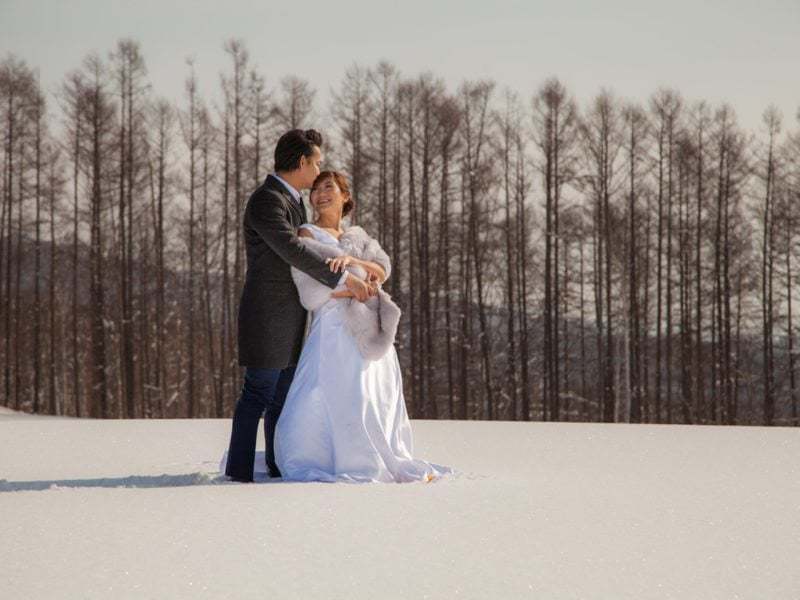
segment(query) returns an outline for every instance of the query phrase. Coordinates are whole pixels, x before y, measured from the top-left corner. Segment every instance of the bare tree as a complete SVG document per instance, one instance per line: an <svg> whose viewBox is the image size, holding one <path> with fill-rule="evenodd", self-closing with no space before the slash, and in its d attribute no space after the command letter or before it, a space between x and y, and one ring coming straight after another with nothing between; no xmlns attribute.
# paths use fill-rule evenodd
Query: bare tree
<svg viewBox="0 0 800 600"><path fill-rule="evenodd" d="M3 111L4 135L4 191L2 213L4 218L0 220L0 230L4 234L0 244L4 260L0 260L0 274L3 280L3 292L1 298L4 308L4 360L3 389L6 402L13 400L12 406L19 410L22 403L21 366L21 328L23 307L21 303L21 246L24 228L23 207L26 191L26 174L29 157L31 118L30 108L37 100L38 93L34 75L27 65L11 55L0 64L0 103ZM15 206L17 221L16 241L14 237L13 223Z"/></svg>
<svg viewBox="0 0 800 600"><path fill-rule="evenodd" d="M228 41L225 45L225 50L231 58L232 70L230 77L223 77L223 85L226 89L225 95L230 107L226 114L230 114L232 121L229 129L232 154L233 197L235 209L234 248L233 298L239 298L243 284L243 273L242 260L244 253L242 242L241 229L238 225L241 221L241 210L244 203L242 185L243 161L243 125L247 120L245 109L246 77L249 55L242 42L236 39Z"/></svg>
<svg viewBox="0 0 800 600"><path fill-rule="evenodd" d="M57 368L60 367L61 377L61 382L64 382L63 371L64 360L63 343L64 337L61 322L62 315L57 316L60 306L56 301L56 268L57 258L56 211L57 199L63 192L63 181L61 173L61 159L57 150L53 148L52 142L48 142L46 149L46 163L48 167L47 193L48 197L50 250L49 259L49 266L48 307L49 321L48 400L47 405L49 414L63 414L63 384L57 382Z"/></svg>
<svg viewBox="0 0 800 600"><path fill-rule="evenodd" d="M370 176L371 157L369 153L367 124L372 120L373 104L370 96L369 75L368 70L355 64L346 71L339 91L333 93L333 117L338 126L339 139L343 142L344 166L350 177L352 198L358 210L353 211L351 219L353 223L357 224L365 212L370 213L373 207L365 202L369 196L365 193Z"/></svg>
<svg viewBox="0 0 800 600"><path fill-rule="evenodd" d="M763 344L762 352L764 393L763 402L763 416L765 425L773 424L775 408L774 388L775 384L775 369L773 327L775 321L773 289L775 264L775 241L776 231L774 213L777 162L776 153L777 138L781 128L781 116L776 107L770 106L763 115L763 121L767 131L767 154L763 162L763 169L761 173L764 189L763 209L761 215L762 238L761 279L762 330Z"/></svg>
<svg viewBox="0 0 800 600"><path fill-rule="evenodd" d="M621 167L618 160L623 144L623 135L620 110L610 92L603 92L595 100L581 127L589 165L586 177L594 204L594 211L596 323L598 334L598 361L602 360L602 367L598 367L598 372L602 372L599 382L603 391L601 412L603 421L613 422L617 413L614 370L615 360L615 347L613 333L614 308L612 302L613 271L612 254L615 241L611 231L616 229L615 213L612 209L612 201L621 186Z"/></svg>
<svg viewBox="0 0 800 600"><path fill-rule="evenodd" d="M265 167L262 163L265 158L264 145L271 121L270 107L271 95L267 90L264 78L254 70L250 73L249 85L250 107L249 113L251 117L252 147L251 153L253 174L253 185L257 186L263 181Z"/></svg>
<svg viewBox="0 0 800 600"><path fill-rule="evenodd" d="M33 412L38 413L41 408L41 387L43 376L41 365L42 351L42 330L41 319L42 313L41 290L42 275L41 254L42 199L43 193L43 142L45 123L45 100L37 90L31 98L29 108L34 131L33 144L35 179L34 191L35 199L35 215L34 224L35 234L34 251L35 263L34 267L33 336Z"/></svg>
<svg viewBox="0 0 800 600"><path fill-rule="evenodd" d="M542 352L543 362L543 419L548 420L558 420L560 412L561 383L559 354L562 342L560 336L561 287L559 283L559 246L561 201L565 184L573 177L574 147L577 134L577 110L575 102L557 79L551 78L544 83L535 97L533 103L535 138L541 155L539 169L543 177L545 200L544 317L543 321L544 335Z"/></svg>
<svg viewBox="0 0 800 600"><path fill-rule="evenodd" d="M167 292L166 285L167 267L165 259L166 239L165 205L168 201L170 195L168 170L170 159L175 113L170 104L163 100L154 104L152 117L155 134L152 143L150 165L151 197L151 213L154 236L154 244L156 271L155 312L155 363L153 387L156 393L157 413L160 417L164 417L167 403L169 382L166 356L168 308L166 296Z"/></svg>
<svg viewBox="0 0 800 600"><path fill-rule="evenodd" d="M661 89L651 99L651 111L655 120L654 126L657 142L657 167L658 171L657 190L658 205L656 265L656 348L655 371L655 414L656 422L662 422L662 381L666 379L666 418L669 423L671 419L672 395L672 263L673 248L672 243L673 155L675 138L682 101L679 95L672 90ZM666 360L662 354L662 316L666 312ZM664 261L666 257L666 275L664 275Z"/></svg>
<svg viewBox="0 0 800 600"><path fill-rule="evenodd" d="M86 74L85 103L86 143L85 158L88 167L91 205L91 228L89 256L90 272L91 348L92 363L89 413L92 417L110 417L107 367L106 312L105 287L103 277L105 262L103 237L104 227L104 208L107 204L111 171L110 159L115 108L107 88L105 67L96 55L91 55L85 60L84 67Z"/></svg>
<svg viewBox="0 0 800 600"><path fill-rule="evenodd" d="M378 242L386 249L389 237L387 233L390 221L389 214L389 194L390 174L389 170L390 154L390 138L392 122L392 109L393 99L397 84L398 75L395 67L383 60L375 68L368 71L367 76L373 87L375 99L375 106L372 114L374 123L373 128L379 132L375 147L370 151L372 155L377 157L378 169L378 179L375 190L377 197L377 216L375 221Z"/></svg>
<svg viewBox="0 0 800 600"><path fill-rule="evenodd" d="M512 222L513 189L511 156L515 146L515 134L520 125L520 112L519 99L507 89L504 99L505 103L504 110L498 117L502 138L504 211L505 247L508 264L505 283L507 320L506 327L509 350L506 369L506 377L512 418L518 418L517 346L516 323L516 294L515 287L517 275L516 269L512 268L520 259L517 223L518 216Z"/></svg>
<svg viewBox="0 0 800 600"><path fill-rule="evenodd" d="M705 379L703 369L706 362L706 353L704 349L703 324L704 292L703 283L704 277L703 260L704 232L705 234L704 216L708 211L707 202L706 181L709 176L706 158L708 130L711 122L710 112L706 104L702 102L697 105L693 116L695 132L694 136L695 166L694 172L695 182L695 220L694 243L695 258L694 265L695 289L695 309L694 376L695 422L708 421L709 417L705 401Z"/></svg>
<svg viewBox="0 0 800 600"><path fill-rule="evenodd" d="M116 50L111 53L112 71L120 98L119 117L119 129L117 141L119 161L118 186L118 262L120 322L119 328L121 337L119 369L121 373L124 415L130 418L136 416L135 381L134 316L136 309L132 292L134 256L133 229L134 199L142 195L141 176L144 166L142 144L144 124L143 119L144 97L148 87L145 81L146 69L139 44L130 38L118 41Z"/></svg>
<svg viewBox="0 0 800 600"><path fill-rule="evenodd" d="M468 251L474 267L479 330L478 339L480 349L484 395L480 415L490 420L496 418L494 379L490 347L485 276L487 244L486 240L489 209L486 202L480 203L479 198L485 199L493 177L493 162L488 158L489 134L489 103L494 87L494 82L480 81L462 84L460 92L463 109L463 138L464 152L462 165L468 202Z"/></svg>
<svg viewBox="0 0 800 600"><path fill-rule="evenodd" d="M783 206L787 208L782 220L785 226L786 278L787 318L787 338L788 344L790 392L789 396L791 415L791 424L796 426L800 424L798 417L797 383L796 378L794 346L794 332L792 316L793 298L792 258L796 249L794 232L799 220L796 206L800 203L800 130L789 136L786 146L786 153L790 166L788 170L789 174L787 178ZM800 109L797 118L800 123Z"/></svg>
<svg viewBox="0 0 800 600"><path fill-rule="evenodd" d="M624 149L627 166L628 204L627 209L628 231L626 244L628 268L627 277L628 291L626 323L628 343L627 364L629 398L627 404L629 421L641 422L644 397L643 374L641 357L644 347L642 340L647 334L642 325L642 312L640 307L641 265L638 259L643 250L639 233L642 215L647 209L643 206L642 181L646 176L646 154L645 142L648 132L648 122L644 111L638 105L627 105L623 112L625 132L624 139Z"/></svg>
<svg viewBox="0 0 800 600"><path fill-rule="evenodd" d="M286 76L280 82L281 94L273 106L273 113L276 119L278 127L283 131L300 128L306 128L312 120L313 104L316 93L309 82L295 76Z"/></svg>
<svg viewBox="0 0 800 600"><path fill-rule="evenodd" d="M72 220L71 253L70 308L71 376L72 410L74 415L80 417L82 413L81 402L81 388L80 351L82 347L79 331L79 272L80 268L79 237L81 218L79 207L80 203L79 190L82 173L81 169L82 157L81 145L84 135L84 114L83 104L86 98L84 90L86 85L82 73L76 71L67 76L62 86L61 96L63 110L65 114L65 134L67 138L64 142L72 167Z"/></svg>
<svg viewBox="0 0 800 600"><path fill-rule="evenodd" d="M195 398L196 394L195 385L196 368L195 357L195 274L196 270L195 263L195 229L196 219L195 212L196 202L199 143L197 80L193 63L190 59L189 64L191 71L185 85L185 89L189 105L186 113L181 120L183 139L189 153L189 180L188 185L189 207L188 232L188 246L187 251L189 260L186 304L187 308L186 320L189 325L188 330L186 350L188 355L186 401L188 418L194 417L196 410Z"/></svg>
<svg viewBox="0 0 800 600"><path fill-rule="evenodd" d="M445 360L447 371L447 414L452 419L456 413L456 398L454 348L455 337L457 333L454 324L453 312L455 304L450 292L453 285L451 277L451 265L453 254L451 213L450 208L453 198L451 166L452 158L458 148L457 133L461 116L457 99L448 96L439 103L436 109L438 113L437 118L442 128L438 151L438 155L441 168L439 195L439 221L437 231L436 270L437 292L434 301L433 313L440 326L439 330L441 334L439 339L444 338L444 355L440 360ZM444 318L442 326L441 312Z"/></svg>

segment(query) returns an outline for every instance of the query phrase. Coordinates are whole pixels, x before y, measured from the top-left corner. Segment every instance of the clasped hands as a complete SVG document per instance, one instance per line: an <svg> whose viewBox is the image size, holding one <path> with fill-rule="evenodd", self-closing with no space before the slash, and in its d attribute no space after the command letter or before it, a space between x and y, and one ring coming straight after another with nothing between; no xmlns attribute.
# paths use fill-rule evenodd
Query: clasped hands
<svg viewBox="0 0 800 600"><path fill-rule="evenodd" d="M379 282L377 275L367 270L367 278L363 280L349 273L345 281L347 289L331 293L331 298L356 298L359 302L364 302L370 297L377 295ZM343 272L346 267L357 262L353 257L346 255L326 259L326 262L332 272Z"/></svg>

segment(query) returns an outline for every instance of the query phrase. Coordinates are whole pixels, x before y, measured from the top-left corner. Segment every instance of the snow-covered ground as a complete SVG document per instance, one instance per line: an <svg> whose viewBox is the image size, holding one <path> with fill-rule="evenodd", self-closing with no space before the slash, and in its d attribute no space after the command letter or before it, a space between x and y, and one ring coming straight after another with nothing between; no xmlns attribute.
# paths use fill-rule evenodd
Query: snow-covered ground
<svg viewBox="0 0 800 600"><path fill-rule="evenodd" d="M777 428L429 421L413 421L417 455L461 470L457 477L428 484L366 484L222 483L216 469L228 440L230 420L114 421L24 417L3 409L0 413L0 598L258 598L372 598L701 599L800 599L800 429Z"/></svg>

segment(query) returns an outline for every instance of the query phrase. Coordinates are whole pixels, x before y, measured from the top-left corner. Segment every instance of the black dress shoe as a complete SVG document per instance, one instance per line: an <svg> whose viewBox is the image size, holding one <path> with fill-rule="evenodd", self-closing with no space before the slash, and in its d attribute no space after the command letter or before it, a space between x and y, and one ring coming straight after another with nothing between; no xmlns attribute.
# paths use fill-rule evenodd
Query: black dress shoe
<svg viewBox="0 0 800 600"><path fill-rule="evenodd" d="M230 481L242 483L253 483L253 479L242 478L234 476L228 475L228 480Z"/></svg>

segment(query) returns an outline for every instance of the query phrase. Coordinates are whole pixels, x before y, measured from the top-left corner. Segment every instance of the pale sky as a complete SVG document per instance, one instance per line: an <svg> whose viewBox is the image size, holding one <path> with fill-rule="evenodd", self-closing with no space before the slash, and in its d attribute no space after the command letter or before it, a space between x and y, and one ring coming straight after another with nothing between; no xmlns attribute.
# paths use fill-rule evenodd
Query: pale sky
<svg viewBox="0 0 800 600"><path fill-rule="evenodd" d="M295 74L311 81L318 91L317 109L326 110L330 87L337 87L347 67L355 62L368 67L385 58L406 74L415 76L427 70L444 78L452 92L463 79L489 78L520 93L527 100L547 76L557 75L584 106L604 85L623 98L645 101L659 86L674 86L689 100L730 101L744 126L755 131L760 125L760 115L770 102L784 111L784 124L794 129L800 100L800 0L677 0L654 2L643 0L581 0L550 2L531 0L446 1L264 0L136 0L0 0L0 57L12 52L40 71L43 85L54 92L67 72L79 66L84 56L95 49L105 57L121 37L132 37L140 42L156 94L182 101L187 56L194 56L203 95L209 99L218 92L219 73L229 67L222 43L232 37L242 38L270 88L283 75Z"/></svg>

